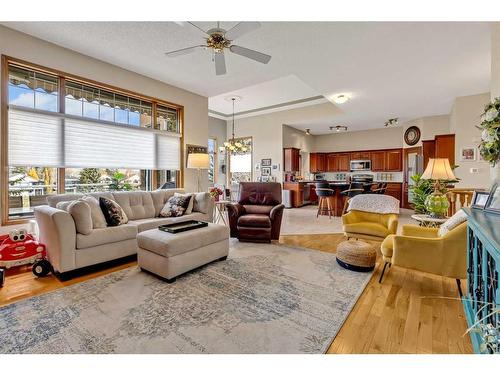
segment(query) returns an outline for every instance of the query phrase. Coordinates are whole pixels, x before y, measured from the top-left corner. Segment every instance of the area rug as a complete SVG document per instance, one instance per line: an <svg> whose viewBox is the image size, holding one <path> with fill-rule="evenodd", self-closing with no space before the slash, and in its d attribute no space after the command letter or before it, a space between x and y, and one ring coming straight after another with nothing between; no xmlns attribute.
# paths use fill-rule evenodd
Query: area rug
<svg viewBox="0 0 500 375"><path fill-rule="evenodd" d="M325 353L372 274L347 271L338 265L333 254L279 245L251 244L232 241L230 255L226 261L216 262L182 276L174 283L168 284L152 275L133 267L12 304L0 309L0 353Z"/></svg>

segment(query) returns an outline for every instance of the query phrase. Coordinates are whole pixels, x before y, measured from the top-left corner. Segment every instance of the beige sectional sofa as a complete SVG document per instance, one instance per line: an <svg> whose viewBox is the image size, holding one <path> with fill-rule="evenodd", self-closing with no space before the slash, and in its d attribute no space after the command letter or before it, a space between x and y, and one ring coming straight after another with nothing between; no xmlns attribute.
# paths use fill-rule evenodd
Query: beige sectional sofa
<svg viewBox="0 0 500 375"><path fill-rule="evenodd" d="M167 201L175 192L184 193L183 189L168 189L149 192L144 191L92 193L88 194L98 198L102 196L114 200L122 207L130 222L119 226L94 229L88 234L77 233L73 216L64 210L56 208L58 202L75 200L81 198L84 194L73 194L55 195L47 197L48 205L35 207L35 217L39 227L40 241L47 246L49 260L57 273L62 273L132 255L137 253L138 247L136 238L138 233L158 227L159 225L189 220L213 221L213 201L208 193L199 193L195 194L192 213L181 217L163 218L158 216L161 210Z"/></svg>

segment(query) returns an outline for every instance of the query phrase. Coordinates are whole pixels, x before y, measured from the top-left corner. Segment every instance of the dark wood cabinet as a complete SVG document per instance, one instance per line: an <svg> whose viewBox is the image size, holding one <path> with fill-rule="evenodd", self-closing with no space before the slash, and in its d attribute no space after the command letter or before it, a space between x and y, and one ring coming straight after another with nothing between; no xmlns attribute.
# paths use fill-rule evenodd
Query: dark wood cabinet
<svg viewBox="0 0 500 375"><path fill-rule="evenodd" d="M340 153L336 155L338 160L337 165L337 171L342 172L348 172L350 169L350 153Z"/></svg>
<svg viewBox="0 0 500 375"><path fill-rule="evenodd" d="M400 149L396 149L394 150L389 150L385 151L385 171L402 171L402 150Z"/></svg>
<svg viewBox="0 0 500 375"><path fill-rule="evenodd" d="M371 154L370 156L370 152L363 151L360 151L356 152L351 152L350 155L350 159L353 160L370 160Z"/></svg>
<svg viewBox="0 0 500 375"><path fill-rule="evenodd" d="M386 193L384 194L392 196L400 201L400 207L402 204L402 184L400 183L388 183Z"/></svg>
<svg viewBox="0 0 500 375"><path fill-rule="evenodd" d="M385 161L386 163L385 151L373 151L369 154L371 154L371 170L374 171L385 171Z"/></svg>
<svg viewBox="0 0 500 375"><path fill-rule="evenodd" d="M321 153L311 153L310 156L310 172L312 173L316 173L325 172L326 170L326 159L325 154Z"/></svg>
<svg viewBox="0 0 500 375"><path fill-rule="evenodd" d="M284 171L287 172L298 172L300 169L300 150L296 148L285 148L284 151Z"/></svg>
<svg viewBox="0 0 500 375"><path fill-rule="evenodd" d="M330 153L332 154L327 154L326 159L326 172L348 172L350 169L350 153Z"/></svg>
<svg viewBox="0 0 500 375"><path fill-rule="evenodd" d="M443 135L435 135L435 158L445 158L449 159L450 164L452 167L455 163L455 134L447 134Z"/></svg>

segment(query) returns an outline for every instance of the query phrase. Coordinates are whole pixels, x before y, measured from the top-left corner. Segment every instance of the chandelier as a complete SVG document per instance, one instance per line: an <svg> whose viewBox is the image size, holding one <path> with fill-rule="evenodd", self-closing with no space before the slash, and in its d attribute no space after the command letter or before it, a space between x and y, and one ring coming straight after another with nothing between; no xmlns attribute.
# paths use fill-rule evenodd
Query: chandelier
<svg viewBox="0 0 500 375"><path fill-rule="evenodd" d="M249 146L245 145L242 141L235 139L235 132L234 134L235 125L234 114L235 116L234 108L234 104L237 99L236 97L229 98L232 100L232 138L228 141L224 142L224 146L228 152L229 152L233 154L240 154L245 153L249 150Z"/></svg>

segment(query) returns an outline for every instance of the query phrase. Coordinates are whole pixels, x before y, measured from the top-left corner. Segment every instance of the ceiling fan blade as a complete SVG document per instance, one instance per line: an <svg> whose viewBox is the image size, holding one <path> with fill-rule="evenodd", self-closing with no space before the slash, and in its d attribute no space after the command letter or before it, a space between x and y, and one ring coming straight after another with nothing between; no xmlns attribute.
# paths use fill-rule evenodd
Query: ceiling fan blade
<svg viewBox="0 0 500 375"><path fill-rule="evenodd" d="M190 24L192 26L197 29L205 35L203 36L207 36L208 35L207 32L202 29L198 26L192 22L187 21L186 23Z"/></svg>
<svg viewBox="0 0 500 375"><path fill-rule="evenodd" d="M246 57L264 64L266 64L271 60L271 56L266 54L262 53L243 47L235 45L233 45L229 47L230 51L236 54Z"/></svg>
<svg viewBox="0 0 500 375"><path fill-rule="evenodd" d="M175 57L192 53L198 50L198 49L206 47L207 46L201 45L197 45L199 46L194 46L181 49L168 52L167 52L164 54L168 57Z"/></svg>
<svg viewBox="0 0 500 375"><path fill-rule="evenodd" d="M231 41L236 39L254 30L259 28L262 24L259 22L240 22L230 29L224 34L225 38L231 40Z"/></svg>
<svg viewBox="0 0 500 375"><path fill-rule="evenodd" d="M223 52L219 53L215 53L215 63L216 75L222 75L226 74L226 70L225 57Z"/></svg>

